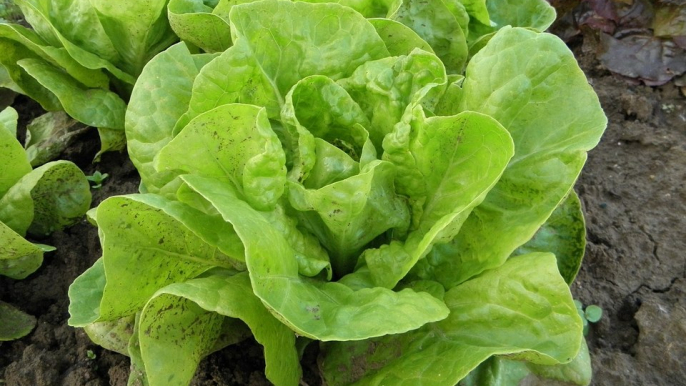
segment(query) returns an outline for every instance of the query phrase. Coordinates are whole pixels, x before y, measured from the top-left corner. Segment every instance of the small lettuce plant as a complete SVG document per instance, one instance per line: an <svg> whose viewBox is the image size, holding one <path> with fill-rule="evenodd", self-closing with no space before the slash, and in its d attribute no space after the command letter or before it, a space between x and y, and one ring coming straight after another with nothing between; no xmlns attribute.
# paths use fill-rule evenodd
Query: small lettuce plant
<svg viewBox="0 0 686 386"><path fill-rule="evenodd" d="M23 279L38 269L42 264L44 252L55 250L52 247L27 241L24 237L28 234L37 237L44 237L55 231L71 225L83 218L91 203L91 196L88 183L82 171L73 163L65 161L50 162L33 170L27 153L16 137L18 114L13 108L9 107L0 112L0 274L14 279ZM33 318L7 304L0 302L0 341L15 339L29 333L35 322Z"/></svg>
<svg viewBox="0 0 686 386"><path fill-rule="evenodd" d="M171 30L166 17L166 0L137 1L69 0L15 0L24 18L34 28L30 29L16 23L0 22L0 86L26 95L40 103L46 111L65 111L73 118L89 126L99 128L102 145L101 152L124 148L124 117L127 101L132 87L146 62L156 54L176 41L177 37Z"/></svg>
<svg viewBox="0 0 686 386"><path fill-rule="evenodd" d="M223 51L199 53L180 42L155 57L144 68L134 88L125 120L128 151L141 176L141 193L106 199L91 216L99 228L103 256L70 286L70 325L83 327L97 344L132 357L131 384L189 385L200 359L251 334L264 346L267 379L279 386L296 386L301 379L300 349L310 341L319 341L321 374L327 385L469 385L516 384L528 374L583 384L590 382L590 365L579 316L568 287L578 270L584 247L584 226L579 201L572 189L590 150L597 144L607 123L598 101L571 53L559 39L534 28L507 27L484 1L439 2L451 12L433 12L420 3L368 4L371 10L386 6L391 18L368 19L360 1L350 5L265 0L231 6L225 19L231 37ZM429 42L455 14L466 15L457 25L464 33ZM503 10L513 6L506 1L492 2ZM454 41L461 51L441 50Z"/></svg>

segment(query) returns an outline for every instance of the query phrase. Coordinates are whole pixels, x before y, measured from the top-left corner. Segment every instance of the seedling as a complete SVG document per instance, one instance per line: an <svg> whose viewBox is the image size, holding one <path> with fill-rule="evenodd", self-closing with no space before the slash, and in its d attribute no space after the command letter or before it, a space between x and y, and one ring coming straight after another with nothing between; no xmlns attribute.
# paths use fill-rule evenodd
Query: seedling
<svg viewBox="0 0 686 386"><path fill-rule="evenodd" d="M96 170L92 175L88 176L86 176L86 178L90 183L91 181L91 186L93 189L97 189L101 188L104 181L109 177L109 173L100 173L102 172Z"/></svg>
<svg viewBox="0 0 686 386"><path fill-rule="evenodd" d="M584 335L587 335L589 328L589 323L596 323L602 318L603 312L602 308L596 305L589 305L584 309L581 301L575 299L574 302L580 317L582 318L583 326L583 331Z"/></svg>

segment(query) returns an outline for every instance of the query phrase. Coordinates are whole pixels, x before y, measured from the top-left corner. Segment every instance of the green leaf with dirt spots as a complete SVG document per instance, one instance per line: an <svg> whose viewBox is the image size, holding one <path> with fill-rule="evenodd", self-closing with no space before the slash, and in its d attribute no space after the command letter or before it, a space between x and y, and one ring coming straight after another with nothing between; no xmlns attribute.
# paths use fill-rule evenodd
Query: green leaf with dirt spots
<svg viewBox="0 0 686 386"><path fill-rule="evenodd" d="M123 355L128 355L128 344L132 337L135 321L135 316L131 315L112 321L96 322L84 326L84 330L92 342L108 350L116 352Z"/></svg>
<svg viewBox="0 0 686 386"><path fill-rule="evenodd" d="M142 72L133 90L125 119L125 129L129 156L141 175L141 180L148 193L157 193L173 197L179 182L175 180L176 174L172 172L162 173L154 169L153 162L158 152L174 137L172 133L175 123L188 108L193 82L200 69L211 57L204 55L191 55L185 44L181 43L173 46L153 58ZM160 81L162 76L174 80L164 82Z"/></svg>
<svg viewBox="0 0 686 386"><path fill-rule="evenodd" d="M597 144L606 126L607 121L597 97L566 45L556 37L524 29L507 27L500 30L484 49L472 59L468 66L462 92L460 110L470 110L489 115L497 120L510 132L515 144L515 153L503 175L481 205L474 209L455 239L451 243L436 246L428 258L423 261L421 269L450 288L486 270L501 265L514 250L528 241L548 218L570 191L586 160L586 152Z"/></svg>
<svg viewBox="0 0 686 386"><path fill-rule="evenodd" d="M2 165L0 176L0 198L4 196L22 177L29 173L32 169L27 156L22 146L16 138L17 113L12 107L8 107L1 112L2 120L0 120L0 165Z"/></svg>
<svg viewBox="0 0 686 386"><path fill-rule="evenodd" d="M332 386L353 384L357 386L390 384L395 385L454 385L478 365L493 355L511 354L533 362L550 364L570 362L577 354L582 336L582 324L567 285L558 273L553 254L533 253L510 259L503 265L457 286L446 292L445 301L451 312L448 318L407 333L355 342L331 342L323 344L321 366L327 384Z"/></svg>
<svg viewBox="0 0 686 386"><path fill-rule="evenodd" d="M188 173L210 177L231 182L245 200L259 210L272 210L284 191L286 179L285 156L278 138L271 128L265 109L253 105L235 104L227 104L213 109L196 117L171 141L158 153L155 165L158 171L165 172L175 170L180 174Z"/></svg>
<svg viewBox="0 0 686 386"><path fill-rule="evenodd" d="M87 128L70 118L65 113L61 112L50 112L42 115L36 118L27 126L25 147L27 155L32 166L36 167L46 163L56 158L81 134L85 132Z"/></svg>
<svg viewBox="0 0 686 386"><path fill-rule="evenodd" d="M159 196L147 194L109 198L97 208L97 221L103 244L103 260L107 281L105 285L97 319L87 321L110 320L137 313L157 290L169 284L191 278L216 266L229 268L242 265L242 247L231 225L214 216L207 215L182 203L167 200ZM80 291L75 291L74 296L81 296Z"/></svg>
<svg viewBox="0 0 686 386"><path fill-rule="evenodd" d="M0 222L0 274L15 279L23 279L38 269L41 265L43 261L43 250L40 248L24 239L21 235L14 231L2 222Z"/></svg>
<svg viewBox="0 0 686 386"><path fill-rule="evenodd" d="M54 161L35 169L22 177L14 184L0 200L0 220L18 233L23 235L27 233L43 236L80 221L90 206L91 200L90 187L82 171L73 163L66 161Z"/></svg>
<svg viewBox="0 0 686 386"><path fill-rule="evenodd" d="M140 326L141 330L140 341L142 356L146 364L146 372L151 384L188 385L200 359L210 353L217 336L223 317L240 319L248 325L257 341L264 346L267 378L277 386L297 386L302 373L295 344L295 333L274 317L253 293L249 276L246 272L237 274L216 270L199 278L167 286L156 293L143 310Z"/></svg>
<svg viewBox="0 0 686 386"><path fill-rule="evenodd" d="M285 323L300 335L322 340L352 340L402 332L414 329L428 322L440 320L447 316L447 311L441 302L424 293L417 293L408 289L397 293L383 288L373 288L354 291L340 283L312 281L298 276L298 267L293 251L281 234L245 202L240 200L230 184L199 176L187 175L182 177L186 183L212 203L227 221L233 224L246 249L246 261L255 294L267 305L274 315Z"/></svg>

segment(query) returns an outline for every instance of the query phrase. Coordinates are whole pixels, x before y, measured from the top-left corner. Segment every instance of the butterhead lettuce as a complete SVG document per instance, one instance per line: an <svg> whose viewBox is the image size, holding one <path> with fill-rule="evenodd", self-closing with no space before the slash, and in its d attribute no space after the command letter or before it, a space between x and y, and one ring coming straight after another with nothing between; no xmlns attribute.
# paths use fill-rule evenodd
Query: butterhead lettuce
<svg viewBox="0 0 686 386"><path fill-rule="evenodd" d="M360 6L267 0L234 5L218 19L231 33L221 43L207 43L207 53L196 53L180 42L148 62L134 86L125 121L128 151L141 176L141 194L108 198L95 212L104 256L70 287L70 325L85 327L96 342L132 357L132 379L151 385L188 385L201 358L244 337L248 329L264 347L267 378L277 385L298 385L301 374L296 340L321 340L320 368L328 385L454 385L460 381L492 384L478 376L503 357L535 374L571 374L558 366L588 369L588 357L582 354L582 325L568 288L583 254L583 222L572 187L590 150L596 145L607 123L596 97L567 47L558 38L532 29L497 25L484 1L441 2L456 26L447 35L401 17L366 19L386 10L395 15L423 15L413 2ZM172 1L169 9L193 23L190 9L208 15L212 7ZM470 56L469 37L475 24L482 24L479 49ZM392 31L401 31L412 39L394 39ZM135 327L121 331L122 320Z"/></svg>

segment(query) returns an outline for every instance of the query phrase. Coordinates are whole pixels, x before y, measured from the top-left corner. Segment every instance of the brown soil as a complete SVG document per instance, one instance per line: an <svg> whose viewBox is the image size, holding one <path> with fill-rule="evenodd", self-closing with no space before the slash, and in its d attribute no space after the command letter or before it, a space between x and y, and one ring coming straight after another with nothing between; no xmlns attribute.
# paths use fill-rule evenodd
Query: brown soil
<svg viewBox="0 0 686 386"><path fill-rule="evenodd" d="M611 122L600 146L590 153L587 165L576 187L584 204L587 216L588 242L586 259L572 291L585 304L599 304L606 314L599 323L591 326L589 339L595 374L593 385L684 385L686 377L686 210L686 100L672 84L656 88L628 84L600 68L592 55L586 55L581 47L575 47L579 58ZM95 346L82 331L67 326L68 310L67 290L70 283L99 257L101 252L95 228L84 222L41 241L57 247L57 251L46 255L45 264L35 273L22 282L0 277L0 298L37 317L37 327L30 335L17 341L0 343L0 382L12 386L124 386L128 376L128 359ZM269 385L263 374L264 364L260 346L251 340L221 351L203 361L192 386ZM138 181L136 172L125 154L106 154L98 165L89 163L97 149L97 135L93 130L62 156L77 163L88 175L97 169L111 175L100 190L94 190L94 205L111 195L136 192ZM305 383L311 386L322 384L316 373L316 350L309 349L304 358ZM23 114L35 114L35 105L20 97L15 103Z"/></svg>

